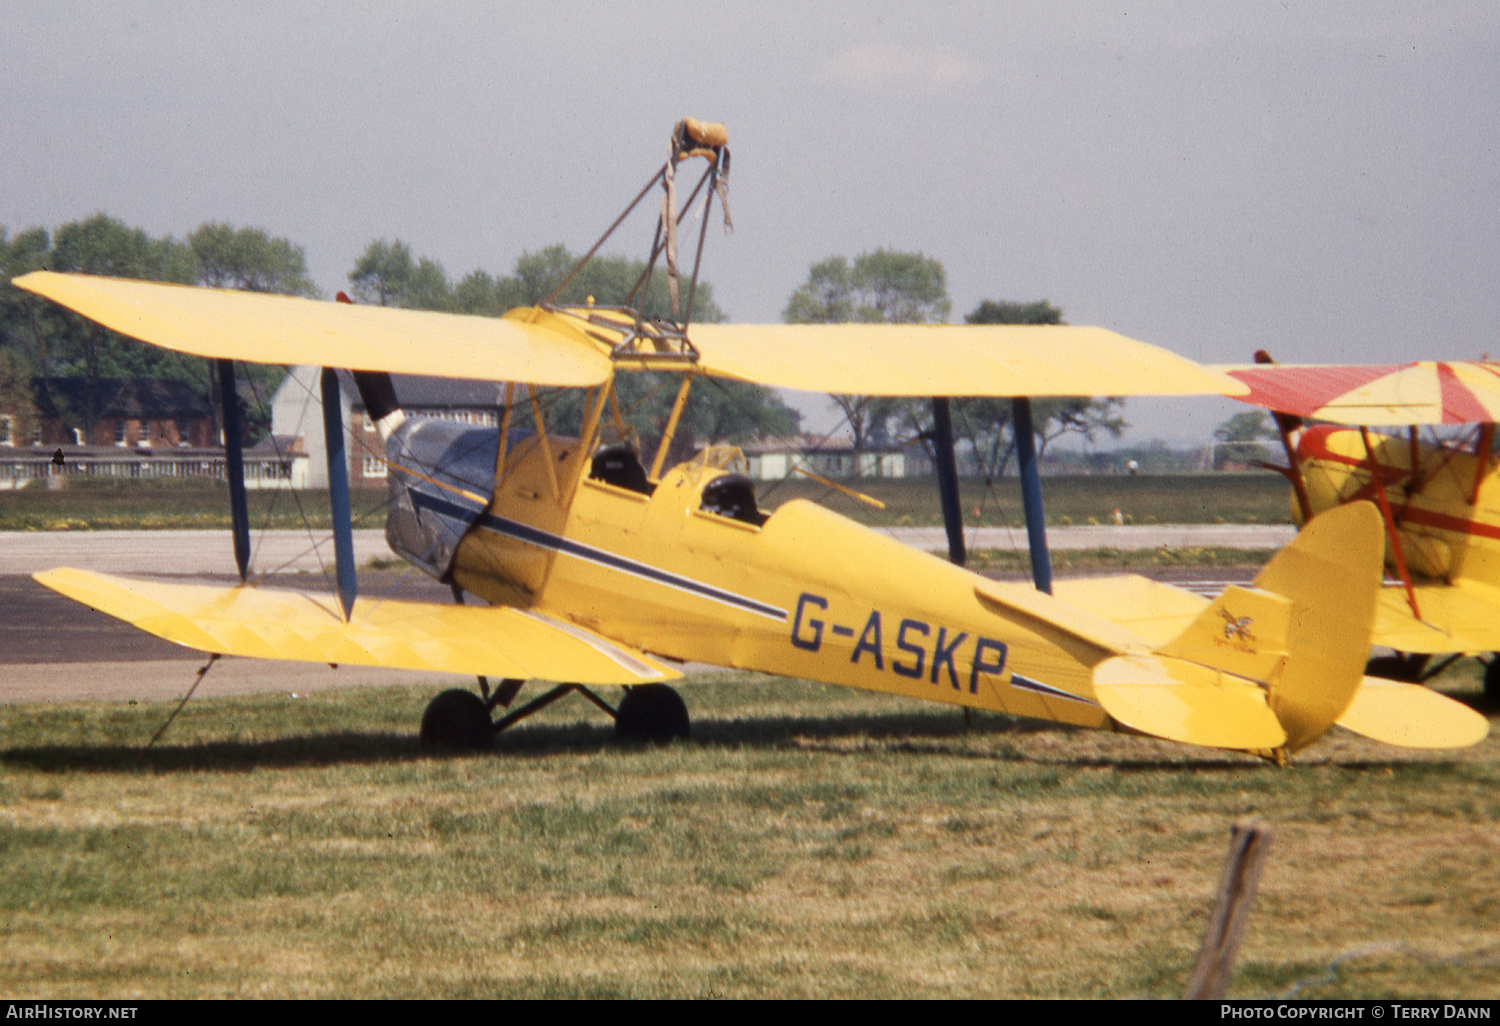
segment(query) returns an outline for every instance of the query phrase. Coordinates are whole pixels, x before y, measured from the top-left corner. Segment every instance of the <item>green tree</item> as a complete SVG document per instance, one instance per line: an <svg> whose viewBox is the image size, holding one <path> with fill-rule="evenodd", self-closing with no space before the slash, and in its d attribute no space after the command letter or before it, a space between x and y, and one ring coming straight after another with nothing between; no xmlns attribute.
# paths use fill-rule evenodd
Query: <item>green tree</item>
<svg viewBox="0 0 1500 1026"><path fill-rule="evenodd" d="M1044 299L1028 303L1005 301L996 301L985 299L964 318L967 324L979 324L1064 325L1063 311Z"/></svg>
<svg viewBox="0 0 1500 1026"><path fill-rule="evenodd" d="M583 305L590 297L601 306L633 306L647 319L668 319L670 314L666 269L657 266L648 281L641 282L647 266L644 260L615 255L596 255L573 278L555 300L560 305ZM528 306L543 303L566 278L579 259L561 244L522 254L517 260L511 276L497 281L496 292L513 306ZM725 318L714 299L711 283L699 280L694 303L694 321L702 323L717 323Z"/></svg>
<svg viewBox="0 0 1500 1026"><path fill-rule="evenodd" d="M44 267L51 248L50 234L43 228L31 228L10 239L4 228L0 226L0 349L13 349L24 354L29 365L43 372L51 365L51 347L55 326L59 321L55 305L28 292L8 287L13 278Z"/></svg>
<svg viewBox="0 0 1500 1026"><path fill-rule="evenodd" d="M456 313L489 316L499 316L511 309L522 304L516 301L503 279L498 279L482 269L476 269L468 274L453 287L451 297L451 310Z"/></svg>
<svg viewBox="0 0 1500 1026"><path fill-rule="evenodd" d="M52 233L52 245L44 264L56 271L180 283L196 283L199 274L197 257L188 245L168 237L159 239L100 212L84 220L63 224ZM44 372L87 379L88 408L71 412L90 435L98 412L92 406L95 383L102 378L139 376L201 380L204 375L202 360L159 348L122 336L67 310L55 309L49 330L49 360Z"/></svg>
<svg viewBox="0 0 1500 1026"><path fill-rule="evenodd" d="M1264 439L1274 439L1280 436L1264 410L1246 410L1231 417L1215 429L1214 438L1220 443L1214 447L1214 470L1221 470L1228 464L1248 465L1253 463L1270 461L1270 453L1258 441Z"/></svg>
<svg viewBox="0 0 1500 1026"><path fill-rule="evenodd" d="M855 319L853 272L846 257L835 256L811 266L806 283L793 292L783 313L784 323L844 323Z"/></svg>
<svg viewBox="0 0 1500 1026"><path fill-rule="evenodd" d="M187 243L199 261L198 281L205 286L317 298L321 294L309 275L303 249L284 238L273 238L260 228L235 228L224 222L205 222L188 235Z"/></svg>
<svg viewBox="0 0 1500 1026"><path fill-rule="evenodd" d="M102 212L89 218L61 226L53 233L52 248L47 261L49 268L58 271L180 283L195 283L198 279L197 258L190 247L171 238L154 239L141 228L131 228Z"/></svg>
<svg viewBox="0 0 1500 1026"><path fill-rule="evenodd" d="M946 273L940 262L921 253L905 253L881 248L858 255L852 263L842 256L833 256L810 267L808 280L792 294L782 314L785 323L936 323L945 320L951 307L946 288ZM835 394L831 398L843 413L851 431L855 467L866 448L886 435L891 422L899 417L913 422L920 416L911 400L852 394Z"/></svg>
<svg viewBox="0 0 1500 1026"><path fill-rule="evenodd" d="M10 240L0 229L0 275L5 280L43 267L59 271L316 295L300 247L257 229L237 229L212 222L199 227L186 242L152 236L103 213L58 227L51 235L41 228L33 228ZM49 302L19 290L5 289L0 296L0 346L20 352L37 375L78 376L94 382L107 377L154 377L186 380L216 399L217 377L210 361L159 348L117 334ZM268 396L285 372L250 364L240 378L248 392ZM97 410L64 411L72 426L82 426L91 433ZM248 404L247 420L251 425L269 423L259 403Z"/></svg>
<svg viewBox="0 0 1500 1026"><path fill-rule="evenodd" d="M0 409L9 420L1 440L13 444L30 444L35 423L36 411L32 386L32 368L22 352L17 348L0 348Z"/></svg>
<svg viewBox="0 0 1500 1026"><path fill-rule="evenodd" d="M881 248L858 255L854 261L851 277L857 299L856 316L860 321L886 323L942 323L952 309L946 287L946 273L941 263L920 253L904 253Z"/></svg>
<svg viewBox="0 0 1500 1026"><path fill-rule="evenodd" d="M399 240L392 242L382 239L371 242L349 275L354 298L360 302L374 305L444 311L453 309L454 302L451 289L441 264L427 257L414 260L407 244Z"/></svg>

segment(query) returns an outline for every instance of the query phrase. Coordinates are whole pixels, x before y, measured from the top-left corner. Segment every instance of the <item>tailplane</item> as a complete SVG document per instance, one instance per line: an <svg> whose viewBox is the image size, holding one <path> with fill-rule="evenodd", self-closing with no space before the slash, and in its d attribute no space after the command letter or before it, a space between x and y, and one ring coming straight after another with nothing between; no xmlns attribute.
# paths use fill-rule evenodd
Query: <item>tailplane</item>
<svg viewBox="0 0 1500 1026"><path fill-rule="evenodd" d="M1127 655L1105 660L1094 672L1097 699L1117 721L1141 732L1189 743L1281 755L1310 745L1343 715L1361 685L1374 616L1384 548L1380 515L1369 503L1355 503L1333 509L1314 520L1262 570L1251 587L1229 588L1178 636L1149 655Z"/></svg>

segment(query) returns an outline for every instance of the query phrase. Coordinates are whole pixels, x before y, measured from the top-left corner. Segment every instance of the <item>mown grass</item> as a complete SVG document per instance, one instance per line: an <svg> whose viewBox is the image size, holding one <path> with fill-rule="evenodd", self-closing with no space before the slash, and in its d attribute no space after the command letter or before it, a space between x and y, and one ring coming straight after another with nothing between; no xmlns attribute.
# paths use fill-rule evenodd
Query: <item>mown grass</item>
<svg viewBox="0 0 1500 1026"><path fill-rule="evenodd" d="M1105 548L1051 551L1050 558L1052 567L1057 573L1144 572L1188 568L1251 568L1263 566L1276 553L1274 549L1239 549L1219 547L1163 548L1128 550ZM967 552L967 566L980 572L1013 573L1030 573L1030 557L1027 551L995 549L972 549Z"/></svg>
<svg viewBox="0 0 1500 1026"><path fill-rule="evenodd" d="M167 530L227 528L231 525L227 485L204 479L120 479L69 476L63 489L49 490L37 483L18 491L0 491L0 531L98 530ZM252 490L246 494L251 524L272 529L301 529L306 525L326 530L331 524L327 492ZM384 491L355 496L356 515L368 507L377 507L363 526L382 526L384 521Z"/></svg>
<svg viewBox="0 0 1500 1026"><path fill-rule="evenodd" d="M604 718L582 703L563 703L501 738L493 754L435 757L417 747L413 728L432 689L419 687L194 699L155 748L144 747L170 705L41 705L0 707L0 990L18 997L770 997L1167 997L1179 994L1205 925L1234 820L1259 818L1276 832L1231 995L1495 997L1500 941L1500 742L1457 753L1404 753L1340 733L1322 740L1285 771L1236 755L977 715L968 729L959 710L835 688L729 674L695 679L682 688L695 717L693 741L665 747L617 747ZM1447 685L1477 695L1471 674Z"/></svg>
<svg viewBox="0 0 1500 1026"><path fill-rule="evenodd" d="M1283 477L1269 472L1169 475L1101 475L1045 477L1042 481L1048 524L1060 526L1114 523L1115 509L1128 524L1245 523L1290 524L1290 491ZM932 479L861 479L847 484L886 504L881 511L810 480L793 478L781 483L759 485L765 505L770 509L792 497L807 497L858 521L877 526L934 526L943 524L936 486ZM991 526L1021 526L1024 521L1019 482L1016 478L999 478L988 484L980 478L960 481L960 496L966 524Z"/></svg>
<svg viewBox="0 0 1500 1026"><path fill-rule="evenodd" d="M1049 524L1057 526L1113 523L1116 507L1127 523L1289 523L1288 487L1279 476L1268 473L1219 473L1186 475L1048 477L1043 482ZM229 527L230 519L226 486L209 481L69 477L67 487L54 492L38 486L0 493L0 530L172 529ZM880 511L818 483L800 479L758 486L767 510L795 497L809 498L845 515L874 526L935 526L943 523L936 487L931 479L851 481L852 485L887 505ZM251 491L248 495L251 523L258 527L300 529L305 521L320 530L329 527L327 492ZM1019 527L1023 522L1019 483L1012 477L987 485L977 478L960 482L966 524ZM354 494L354 506L362 527L383 525L385 490L361 489Z"/></svg>

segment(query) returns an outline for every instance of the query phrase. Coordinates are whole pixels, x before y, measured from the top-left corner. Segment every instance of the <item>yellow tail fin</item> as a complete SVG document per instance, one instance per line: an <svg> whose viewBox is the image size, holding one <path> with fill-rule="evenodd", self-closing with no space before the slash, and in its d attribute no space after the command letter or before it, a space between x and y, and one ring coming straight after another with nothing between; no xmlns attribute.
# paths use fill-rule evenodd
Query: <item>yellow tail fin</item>
<svg viewBox="0 0 1500 1026"><path fill-rule="evenodd" d="M1335 723L1349 706L1363 679L1383 567L1384 541L1381 516L1371 503L1359 502L1338 507L1318 516L1256 576L1255 587L1287 597L1293 605L1286 644L1287 657L1280 673L1268 681L1270 706L1288 734L1287 749L1294 752L1313 742Z"/></svg>

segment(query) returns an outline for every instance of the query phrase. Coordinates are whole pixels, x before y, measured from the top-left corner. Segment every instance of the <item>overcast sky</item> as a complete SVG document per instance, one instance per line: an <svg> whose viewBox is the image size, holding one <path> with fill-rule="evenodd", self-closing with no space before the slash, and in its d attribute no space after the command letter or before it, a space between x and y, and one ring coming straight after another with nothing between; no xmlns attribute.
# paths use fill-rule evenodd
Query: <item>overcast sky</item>
<svg viewBox="0 0 1500 1026"><path fill-rule="evenodd" d="M922 251L945 264L956 321L983 299L1051 300L1073 324L1097 324L1207 362L1244 361L1261 346L1288 362L1470 358L1500 351L1500 3L1183 3L601 4L28 3L3 0L0 63L0 222L11 234L105 212L153 234L182 237L207 219L260 227L304 246L314 278L331 296L371 239L399 237L458 277L477 267L508 274L518 254L560 241L581 253L665 159L669 129L684 114L728 124L734 236L712 229L703 271L733 321L775 321L814 261L880 247ZM1233 402L1131 401L1132 440L1205 438ZM644 257L652 224L632 221L616 251Z"/></svg>

